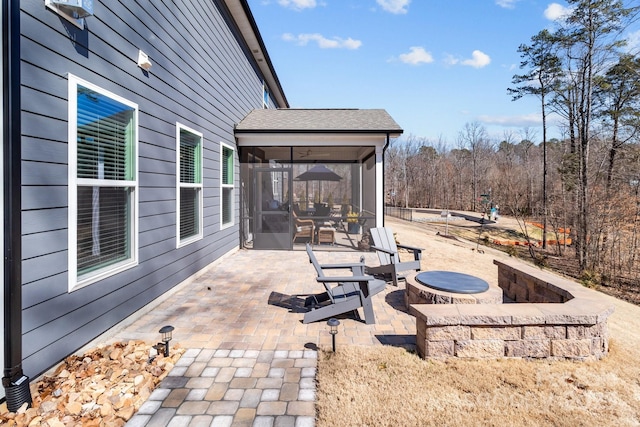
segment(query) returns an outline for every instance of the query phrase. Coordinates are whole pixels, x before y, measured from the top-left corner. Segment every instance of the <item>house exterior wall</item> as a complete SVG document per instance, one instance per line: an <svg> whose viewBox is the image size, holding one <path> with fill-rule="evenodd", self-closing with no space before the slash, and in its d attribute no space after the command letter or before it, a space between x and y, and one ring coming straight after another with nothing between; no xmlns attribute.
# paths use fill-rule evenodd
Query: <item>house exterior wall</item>
<svg viewBox="0 0 640 427"><path fill-rule="evenodd" d="M221 228L220 207L220 158L221 142L235 147L233 128L251 109L263 107L263 79L230 18L221 0L159 1L128 0L94 1L94 15L87 18L85 30L79 29L46 8L43 0L22 0L21 5L22 117L23 325L23 367L26 375L37 375L218 258L239 245L239 163L236 155L234 166L234 225ZM69 292L68 250L70 246L68 224L68 77L69 73L137 104L139 108L138 127L138 265L99 281ZM177 121L203 134L204 238L182 247L176 248L176 125ZM148 74L136 65L139 49L147 53L153 65Z"/></svg>

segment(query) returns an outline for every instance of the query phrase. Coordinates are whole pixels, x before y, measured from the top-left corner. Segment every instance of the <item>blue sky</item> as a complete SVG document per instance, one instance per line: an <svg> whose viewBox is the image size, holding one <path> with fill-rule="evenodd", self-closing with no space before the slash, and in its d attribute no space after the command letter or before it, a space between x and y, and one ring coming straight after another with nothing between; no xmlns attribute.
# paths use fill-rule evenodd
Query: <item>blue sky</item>
<svg viewBox="0 0 640 427"><path fill-rule="evenodd" d="M566 11L566 3L540 0L248 0L251 9L288 100L291 108L382 108L387 110L405 131L404 137L411 135L436 141L440 138L453 147L466 122L480 122L494 139L502 139L505 130L517 133L527 127L536 133L538 143L542 138L538 99L531 97L513 102L507 92L514 74L521 73L518 47L544 28L552 28L554 20ZM550 137L560 137L560 130L553 126Z"/></svg>

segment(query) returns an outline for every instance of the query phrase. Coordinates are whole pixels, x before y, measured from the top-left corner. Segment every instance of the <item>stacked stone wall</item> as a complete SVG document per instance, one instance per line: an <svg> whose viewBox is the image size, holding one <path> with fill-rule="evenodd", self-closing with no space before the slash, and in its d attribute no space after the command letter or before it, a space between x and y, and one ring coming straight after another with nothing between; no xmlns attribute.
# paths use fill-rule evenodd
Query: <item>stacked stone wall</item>
<svg viewBox="0 0 640 427"><path fill-rule="evenodd" d="M564 278L524 264L493 261L498 267L498 282L508 298L517 302L510 304L411 304L411 312L416 316L417 328L417 346L419 354L425 358L516 358L590 360L603 358L608 352L608 335L607 320L614 307L603 295Z"/></svg>

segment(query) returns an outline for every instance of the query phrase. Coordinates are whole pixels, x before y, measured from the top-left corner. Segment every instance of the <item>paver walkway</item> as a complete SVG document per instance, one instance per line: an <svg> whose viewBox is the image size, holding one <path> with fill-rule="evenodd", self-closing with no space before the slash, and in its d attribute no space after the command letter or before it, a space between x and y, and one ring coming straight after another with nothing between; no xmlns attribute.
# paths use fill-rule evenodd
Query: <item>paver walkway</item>
<svg viewBox="0 0 640 427"><path fill-rule="evenodd" d="M127 424L127 426L227 426L236 425L312 427L315 423L315 383L317 352L310 350L303 351L211 350L189 349L181 358L176 366Z"/></svg>
<svg viewBox="0 0 640 427"><path fill-rule="evenodd" d="M304 252L238 250L211 265L207 270L177 287L124 324L105 335L112 341L140 339L153 343L159 340L158 329L166 324L174 326L172 345L178 343L187 350L176 366L126 426L311 426L315 424L315 373L318 349L331 349L331 338L325 321L302 325L304 299L308 294L321 292L322 286L315 281L315 273ZM388 285L385 291L373 297L376 324L368 325L353 316L342 317L336 341L338 348L342 345L375 345L388 344L415 348L415 319L404 309L404 285L398 288ZM362 254L354 252L315 252L321 263L356 262ZM378 262L374 253L365 253L367 264L374 265Z"/></svg>

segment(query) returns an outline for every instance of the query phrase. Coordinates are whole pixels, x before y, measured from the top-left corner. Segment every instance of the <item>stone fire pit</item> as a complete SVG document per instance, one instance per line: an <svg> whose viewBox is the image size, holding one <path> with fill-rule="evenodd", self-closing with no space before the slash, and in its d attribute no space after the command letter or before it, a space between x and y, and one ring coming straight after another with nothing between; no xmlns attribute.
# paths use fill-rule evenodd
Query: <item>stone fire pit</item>
<svg viewBox="0 0 640 427"><path fill-rule="evenodd" d="M412 304L501 304L503 300L503 291L499 287L491 286L483 280L469 275L453 272L431 271L414 273L406 278L405 304L408 310ZM443 286L447 280L451 282L449 286ZM485 287L481 287L478 283L484 283Z"/></svg>
<svg viewBox="0 0 640 427"><path fill-rule="evenodd" d="M599 359L608 353L608 335L607 320L614 310L613 305L602 298L601 294L562 277L529 265L514 261L505 262L493 260L498 267L498 285L506 300L514 302L509 304L491 303L469 303L471 299L445 295L439 296L437 292L420 288L413 275L407 278L407 297L411 313L416 317L418 353L424 358L519 358L588 360ZM446 301L449 296L451 304L425 303L430 299L434 302Z"/></svg>

